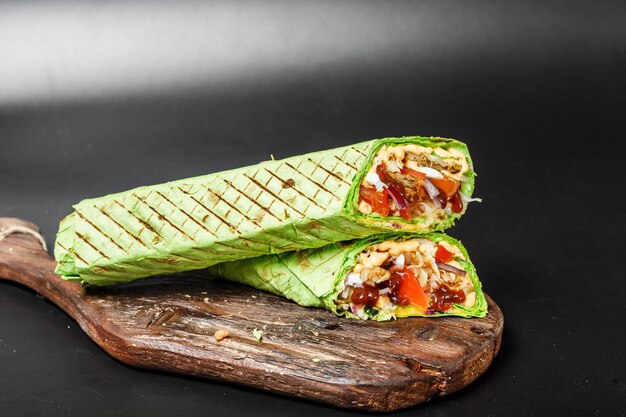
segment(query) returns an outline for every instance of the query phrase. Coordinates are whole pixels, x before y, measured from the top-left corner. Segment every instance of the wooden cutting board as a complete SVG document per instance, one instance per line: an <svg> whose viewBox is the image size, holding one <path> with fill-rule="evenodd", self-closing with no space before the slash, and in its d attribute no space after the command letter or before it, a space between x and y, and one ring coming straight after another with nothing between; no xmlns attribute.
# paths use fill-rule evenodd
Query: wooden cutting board
<svg viewBox="0 0 626 417"><path fill-rule="evenodd" d="M378 411L391 411L415 405L436 396L444 396L467 386L487 369L499 350L503 327L503 316L497 305L488 297L489 315L481 319L445 318L412 318L382 323L343 319L323 310L303 308L278 296L211 277L202 271L156 277L111 287L87 290L78 284L65 281L54 273L55 262L34 237L26 234L14 234L0 242L0 277L23 284L56 304L75 320L88 335L111 356L129 365L211 378L274 392L328 403L339 407ZM0 218L0 228L19 224L37 231L36 225L16 219ZM218 342L213 336L217 330L227 330L230 336ZM261 341L252 334L255 329L262 331Z"/></svg>

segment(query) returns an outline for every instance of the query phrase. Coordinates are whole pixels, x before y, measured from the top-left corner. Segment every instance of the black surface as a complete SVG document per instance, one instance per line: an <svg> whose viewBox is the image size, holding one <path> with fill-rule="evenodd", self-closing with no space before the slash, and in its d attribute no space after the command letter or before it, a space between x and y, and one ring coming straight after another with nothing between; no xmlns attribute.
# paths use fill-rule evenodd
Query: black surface
<svg viewBox="0 0 626 417"><path fill-rule="evenodd" d="M486 374L462 392L398 413L405 416L522 415L626 415L624 249L624 142L626 99L626 9L624 2L362 2L223 2L14 2L0 4L0 216L17 216L39 224L51 246L59 219L83 198L254 163L274 156L278 158L383 136L415 134L455 137L468 142L478 174L476 195L483 197L450 232L468 246L486 290L503 309L506 322L501 352ZM131 369L106 356L61 310L23 287L0 281L0 415L127 416L351 415L355 413L209 381Z"/></svg>

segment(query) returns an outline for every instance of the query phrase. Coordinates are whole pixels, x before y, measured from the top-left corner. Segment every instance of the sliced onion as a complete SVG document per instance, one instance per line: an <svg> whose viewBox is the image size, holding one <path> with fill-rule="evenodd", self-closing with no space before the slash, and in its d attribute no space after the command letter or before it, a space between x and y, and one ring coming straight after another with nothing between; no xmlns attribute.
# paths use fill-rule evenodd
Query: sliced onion
<svg viewBox="0 0 626 417"><path fill-rule="evenodd" d="M444 175L440 172L432 168L426 167L416 167L414 170L421 173L425 174L427 178L442 179L444 178Z"/></svg>
<svg viewBox="0 0 626 417"><path fill-rule="evenodd" d="M341 295L341 299L347 299L347 298L349 294L349 288L350 287L346 286L343 291Z"/></svg>
<svg viewBox="0 0 626 417"><path fill-rule="evenodd" d="M443 158L433 154L426 154L425 157L429 160L433 162L437 163L443 166L447 165Z"/></svg>
<svg viewBox="0 0 626 417"><path fill-rule="evenodd" d="M379 295L384 295L390 292L390 288L388 286L387 288L379 289Z"/></svg>
<svg viewBox="0 0 626 417"><path fill-rule="evenodd" d="M385 186L385 185L381 180L378 174L374 172L372 172L367 175L365 179L370 184L374 186L377 190L378 191L382 191L382 190Z"/></svg>
<svg viewBox="0 0 626 417"><path fill-rule="evenodd" d="M399 211L406 210L408 206L406 199L404 197L400 191L392 184L388 184L387 186L390 195L396 204L398 208Z"/></svg>
<svg viewBox="0 0 626 417"><path fill-rule="evenodd" d="M459 193L460 197L461 195L461 201L462 199L463 203L476 202L482 202L482 199L480 198L475 198L467 196L464 194L460 192Z"/></svg>
<svg viewBox="0 0 626 417"><path fill-rule="evenodd" d="M352 272L347 275L346 280L346 285L349 286L358 287L362 287L363 283L361 279L359 274Z"/></svg>
<svg viewBox="0 0 626 417"><path fill-rule="evenodd" d="M441 202L438 198L437 198L440 193L439 189L430 181L427 179L425 179L424 188L436 207L438 209L442 207Z"/></svg>
<svg viewBox="0 0 626 417"><path fill-rule="evenodd" d="M447 270L445 271L451 272L458 275L465 275L466 271L463 270L447 264L442 262L436 262L437 266L442 270Z"/></svg>
<svg viewBox="0 0 626 417"><path fill-rule="evenodd" d="M404 254L400 254L396 259L394 263L396 267L401 268L403 268L405 264L405 258Z"/></svg>

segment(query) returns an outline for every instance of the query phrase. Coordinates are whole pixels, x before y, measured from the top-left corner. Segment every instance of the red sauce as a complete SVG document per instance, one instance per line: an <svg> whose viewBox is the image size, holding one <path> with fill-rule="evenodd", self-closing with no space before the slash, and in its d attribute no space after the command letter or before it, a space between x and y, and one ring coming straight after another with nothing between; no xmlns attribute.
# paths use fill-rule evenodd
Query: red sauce
<svg viewBox="0 0 626 417"><path fill-rule="evenodd" d="M391 301L395 304L401 306L407 306L410 302L409 298L405 296L400 294L400 287L402 282L404 278L404 274L397 272L392 272L389 281L388 279L389 285L388 283L389 291L388 296Z"/></svg>
<svg viewBox="0 0 626 417"><path fill-rule="evenodd" d="M451 208L454 213L460 213L463 209L463 204L459 191L457 190L454 195L450 198Z"/></svg>
<svg viewBox="0 0 626 417"><path fill-rule="evenodd" d="M441 192L436 196L435 195L435 199L437 199L441 208L445 208L448 202L446 196L443 192L439 191Z"/></svg>
<svg viewBox="0 0 626 417"><path fill-rule="evenodd" d="M446 284L442 284L439 288L432 293L432 297L433 301L431 307L432 308L437 311L444 312L448 310L454 303L462 303L465 299L465 293L461 290L453 290L449 288Z"/></svg>
<svg viewBox="0 0 626 417"><path fill-rule="evenodd" d="M362 289L361 287L355 288L351 296L351 301L356 305L360 305L375 306L378 300L379 296L379 292L377 288L373 286L364 283Z"/></svg>

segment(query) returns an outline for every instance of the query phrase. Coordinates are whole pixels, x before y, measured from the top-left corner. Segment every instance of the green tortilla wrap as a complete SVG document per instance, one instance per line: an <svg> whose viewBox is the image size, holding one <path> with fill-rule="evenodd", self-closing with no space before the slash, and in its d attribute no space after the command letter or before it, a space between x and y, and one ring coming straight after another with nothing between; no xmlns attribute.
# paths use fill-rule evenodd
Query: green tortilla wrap
<svg viewBox="0 0 626 417"><path fill-rule="evenodd" d="M354 241L331 244L321 248L279 254L218 264L207 269L212 275L281 295L303 306L327 309L340 316L383 321L401 317L418 316L434 317L441 316L484 317L487 312L487 304L474 267L465 249L460 242L442 233L417 234L391 233ZM377 282L361 280L361 286L369 286L366 282L372 283L379 293L379 301L368 306L341 301L346 297L350 300L349 275L363 259L374 259L368 249L385 242L418 242L419 261L413 261L413 265L405 268L413 270L413 276L420 276L422 269L428 277L421 283L427 303L421 306L411 302L401 306L384 299L383 292L393 278L394 272L389 273L389 279L376 279L376 271L372 268L364 272L365 267L360 270L362 278L368 274ZM435 293L441 298L443 285L463 292L464 301L453 303L445 310L433 302ZM398 258L389 254L381 266L397 270L396 277L409 278L397 264ZM437 261L432 254L441 244L448 248L450 257L447 263ZM430 286L439 285L439 293ZM403 251L403 256L408 258L409 251ZM394 295L387 291L387 299ZM434 261L437 266L434 270L431 264Z"/></svg>
<svg viewBox="0 0 626 417"><path fill-rule="evenodd" d="M360 197L361 187L371 187L364 181L374 162L379 163L378 153L386 149L397 149L411 145L427 150L426 157L411 162L413 168L419 164L435 167L449 163L451 152L463 163L464 171L454 164L451 175L462 176L458 183L457 201L470 202L474 186L474 172L466 145L455 139L412 137L379 139L339 148L273 161L267 161L256 165L158 185L141 187L129 191L83 201L74 206L74 212L61 221L54 252L58 263L56 272L67 279L95 285L107 285L159 274L206 268L221 262L318 247L341 241L361 238L396 229L424 232L447 229L465 212L465 204L459 212L451 210L452 204L438 210L431 209L408 220L400 217L400 205L387 196L385 202L396 210L384 216L374 212Z"/></svg>

